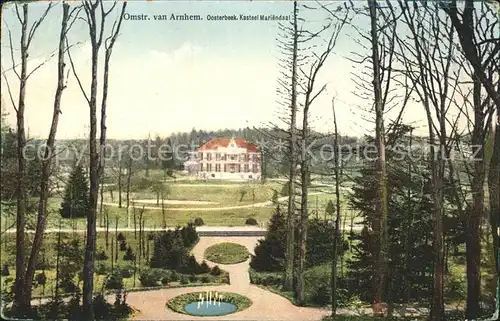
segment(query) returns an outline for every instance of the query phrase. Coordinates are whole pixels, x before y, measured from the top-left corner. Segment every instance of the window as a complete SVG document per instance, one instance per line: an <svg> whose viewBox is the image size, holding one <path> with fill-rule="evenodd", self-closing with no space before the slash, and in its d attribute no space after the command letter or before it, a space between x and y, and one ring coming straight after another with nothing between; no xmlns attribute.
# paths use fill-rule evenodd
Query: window
<svg viewBox="0 0 500 321"><path fill-rule="evenodd" d="M211 153L207 153L207 159L209 162L212 158L212 154Z"/></svg>
<svg viewBox="0 0 500 321"><path fill-rule="evenodd" d="M215 170L216 172L220 172L220 164L216 164L215 166Z"/></svg>
<svg viewBox="0 0 500 321"><path fill-rule="evenodd" d="M249 164L247 163L245 164L244 165L244 172L249 172Z"/></svg>
<svg viewBox="0 0 500 321"><path fill-rule="evenodd" d="M210 164L207 164L207 170L208 172L212 171L212 164L208 163Z"/></svg>
<svg viewBox="0 0 500 321"><path fill-rule="evenodd" d="M203 160L203 153L201 152L200 154L199 152L199 156L200 160Z"/></svg>
<svg viewBox="0 0 500 321"><path fill-rule="evenodd" d="M221 157L219 156L221 156L220 153L216 153L216 161L219 161Z"/></svg>
<svg viewBox="0 0 500 321"><path fill-rule="evenodd" d="M253 166L253 172L255 173L259 172L257 170L257 164L254 163Z"/></svg>
<svg viewBox="0 0 500 321"><path fill-rule="evenodd" d="M200 164L200 171L204 171L204 164Z"/></svg>
<svg viewBox="0 0 500 321"><path fill-rule="evenodd" d="M236 160L236 155L230 155L230 159L232 160Z"/></svg>

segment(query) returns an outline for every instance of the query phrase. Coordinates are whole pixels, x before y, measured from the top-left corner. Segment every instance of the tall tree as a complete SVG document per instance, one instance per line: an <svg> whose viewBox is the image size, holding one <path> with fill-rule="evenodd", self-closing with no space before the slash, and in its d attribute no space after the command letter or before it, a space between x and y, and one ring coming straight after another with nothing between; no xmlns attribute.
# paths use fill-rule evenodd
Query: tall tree
<svg viewBox="0 0 500 321"><path fill-rule="evenodd" d="M300 187L301 189L299 227L298 226L299 237L297 242L299 247L298 252L297 277L296 296L299 304L305 304L305 274L307 247L307 235L309 211L308 208L308 202L309 186L311 182L311 157L309 149L310 144L314 141L315 137L310 128L310 122L309 118L311 108L316 100L326 90L326 85L322 85L318 90L317 85L317 78L326 61L331 55L336 45L339 36L349 16L349 12L348 8L339 6L333 11L324 6L319 8L309 8L313 10L326 10L331 14L318 31L309 32L307 36L303 39L303 44L310 44L312 48L319 37L327 37L326 45L321 45L317 46L318 52L312 55L314 58L305 59L304 68L300 68L302 75L306 81L305 85L301 86L304 90L303 94L302 123L300 134L301 152L298 156L300 160ZM342 12L342 17L337 16Z"/></svg>
<svg viewBox="0 0 500 321"><path fill-rule="evenodd" d="M38 28L45 19L47 14L54 4L50 3L39 19L29 26L28 3L23 3L21 13L19 9L21 5L15 4L14 9L21 28L20 37L20 61L18 65L15 60L14 50L11 31L7 28L9 39L10 53L12 65L11 69L15 74L19 82L19 89L17 103L14 100L10 85L3 67L2 71L11 103L16 113L17 157L17 189L16 194L17 202L16 225L16 276L15 280L13 310L22 314L28 313L26 300L25 285L25 274L26 270L25 251L25 233L27 201L26 178L27 166L25 155L26 140L25 125L26 91L29 77L44 63L37 66L30 72L28 72L28 59L30 46ZM20 73L16 70L20 64Z"/></svg>
<svg viewBox="0 0 500 321"><path fill-rule="evenodd" d="M385 134L384 117L385 103L382 79L382 69L379 46L380 46L377 2L374 0L368 0L370 19L371 62L372 66L375 122L375 131L377 151L377 159L375 163L377 174L377 200L375 205L378 218L376 221L375 231L377 235L378 250L376 263L377 267L375 280L376 284L375 289L374 304L383 302L387 288L388 272L388 254L389 240L387 223L388 219L387 173L387 168L385 156ZM381 49L389 51L390 56L394 48L392 43L392 47Z"/></svg>
<svg viewBox="0 0 500 321"><path fill-rule="evenodd" d="M89 186L83 167L79 164L76 163L71 173L67 184L65 188L64 197L61 204L60 213L63 218L77 218L86 217L90 209L88 201L89 193Z"/></svg>
<svg viewBox="0 0 500 321"><path fill-rule="evenodd" d="M291 290L293 287L294 274L295 240L295 192L296 169L297 139L296 119L297 117L297 76L298 46L299 35L298 26L298 6L297 1L293 1L293 19L291 33L292 38L291 55L291 67L290 110L290 127L289 150L290 164L288 182L288 198L287 221L287 228L286 259L286 266L284 284L284 289Z"/></svg>
<svg viewBox="0 0 500 321"><path fill-rule="evenodd" d="M428 161L431 170L433 213L434 282L430 318L435 321L444 319L444 298L443 294L444 278L444 253L443 220L445 213L444 201L446 160L449 148L448 129L449 116L447 112L449 108L449 101L453 98L461 68L453 64L455 32L449 20L438 14L439 9L435 4L427 5L416 5L409 6L406 2L398 1L401 12L399 16L409 31L413 39L412 43L396 37L399 50L395 58L403 64L404 73L411 81L417 94L417 98L426 113L430 150ZM392 10L394 20L396 16Z"/></svg>
<svg viewBox="0 0 500 321"><path fill-rule="evenodd" d="M333 250L332 271L331 289L332 301L332 310L331 314L333 319L336 315L337 309L337 278L338 244L340 240L340 235L339 231L340 227L340 212L341 208L340 199L340 166L339 161L340 155L338 137L338 131L336 114L335 107L334 98L332 98L332 107L334 126L334 164L335 185L336 205L336 216L334 230L334 235L332 245ZM333 204L329 203L328 205L330 206Z"/></svg>
<svg viewBox="0 0 500 321"><path fill-rule="evenodd" d="M90 95L88 95L79 78L70 54L69 56L72 68L81 90L89 106L90 130L89 140L90 152L90 188L89 199L90 211L87 217L87 227L85 253L83 273L83 313L86 319L94 319L94 313L92 300L94 276L94 261L96 245L96 223L99 181L102 176L106 135L106 109L109 80L109 66L113 48L120 31L127 3L123 3L119 16L113 24L110 35L104 39L105 21L118 3L114 1L107 11L102 0L84 0L83 5L84 15L83 19L88 27L91 46L91 76ZM99 53L104 41L104 69L101 106L100 140L99 138L100 151L97 151L97 106Z"/></svg>
<svg viewBox="0 0 500 321"><path fill-rule="evenodd" d="M488 176L488 183L490 202L490 217L491 233L493 237L493 247L497 270L497 293L500 293L500 250L499 246L500 242L499 226L500 208L500 136L499 132L500 128L500 83L497 76L495 85L495 78L488 77L487 70L494 69L497 75L500 69L498 62L498 57L500 53L500 42L498 38L498 24L500 23L498 16L499 3L487 2L479 4L483 7L483 13L485 6L490 8L492 13L483 28L474 20L476 12L476 2L472 0L468 0L462 1L463 5L460 11L457 0L453 0L442 4L441 7L449 16L456 31L465 57L471 65L477 78L481 83L490 98L496 107L497 113L497 119L494 125L496 129L493 151L490 163L490 170ZM487 51L481 50L485 44L490 44L492 49ZM496 312L496 316L500 315L500 305L497 304ZM476 312L477 306L475 302L473 309ZM500 302L500 294L497 298L497 303ZM497 11L495 16L495 6Z"/></svg>

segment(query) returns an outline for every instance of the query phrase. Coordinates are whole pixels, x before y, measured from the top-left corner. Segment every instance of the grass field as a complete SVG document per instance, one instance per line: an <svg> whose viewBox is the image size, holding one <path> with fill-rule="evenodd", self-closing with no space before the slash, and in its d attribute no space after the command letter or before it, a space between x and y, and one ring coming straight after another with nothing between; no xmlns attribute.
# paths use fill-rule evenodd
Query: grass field
<svg viewBox="0 0 500 321"><path fill-rule="evenodd" d="M243 262L247 260L249 256L249 254L245 246L233 243L226 242L213 245L207 248L204 254L205 259L212 262L222 264L235 264Z"/></svg>
<svg viewBox="0 0 500 321"><path fill-rule="evenodd" d="M284 185L280 182L275 182L248 184L224 182L220 183L210 181L206 182L196 181L186 184L187 180L178 182L166 182L169 190L166 200L215 202L211 204L164 204L166 222L167 226L184 225L198 217L203 219L206 226L244 226L247 218L255 218L259 225L265 225L269 220L275 208L271 204L261 205L270 201L276 189L279 193ZM143 206L156 209L145 209L143 215L146 227L161 227L163 223L163 217L161 205L156 205L156 194L149 188L132 193L130 208L130 228L134 227L134 204L137 224L140 211ZM310 188L309 207L310 215L325 219L325 209L329 200L335 201L335 197L329 187ZM122 196L122 208L115 206L103 206L104 211L108 213L110 220L110 224L113 228L117 218L119 228L128 227L128 221L125 192ZM58 212L62 199L58 197L51 197L49 201L49 213L47 225L48 229L58 229L60 216ZM2 230L15 225L14 207L8 211L2 206ZM78 219L61 219L61 228L86 228L86 218ZM112 199L109 190L103 193L105 203L118 203L118 192L114 190ZM34 229L36 224L35 213L27 214L27 229ZM98 204L98 226L104 227L104 213L100 213L100 208ZM218 210L212 208L236 207L243 206L244 207ZM132 203L134 199L144 201L140 203ZM282 208L286 208L286 201L282 201ZM346 201L342 197L342 205L346 206ZM344 215L351 215L346 209ZM33 203L36 204L37 200L33 198Z"/></svg>

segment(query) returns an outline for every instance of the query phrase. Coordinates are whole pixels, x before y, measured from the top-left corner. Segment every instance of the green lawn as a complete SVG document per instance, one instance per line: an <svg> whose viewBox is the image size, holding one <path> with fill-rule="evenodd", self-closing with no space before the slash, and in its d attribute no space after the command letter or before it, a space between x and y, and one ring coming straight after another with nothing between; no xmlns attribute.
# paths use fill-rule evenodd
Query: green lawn
<svg viewBox="0 0 500 321"><path fill-rule="evenodd" d="M235 264L243 262L247 260L249 256L249 254L245 246L234 243L225 242L214 245L207 248L204 254L205 259L209 261L221 264Z"/></svg>
<svg viewBox="0 0 500 321"><path fill-rule="evenodd" d="M176 183L172 182L165 183L165 199L175 200L198 201L208 201L217 203L217 206L231 206L244 205L269 201L273 194L274 189L280 190L281 186L277 183L255 184L219 184L208 181L208 182L187 183L183 180ZM149 189L142 189L131 193L131 200L137 199L138 200L147 199L156 200L157 196L153 190ZM108 190L104 196L105 202L112 202L111 194ZM118 202L118 191L114 190L113 202ZM124 201L126 195L124 189L122 196Z"/></svg>
<svg viewBox="0 0 500 321"><path fill-rule="evenodd" d="M245 206L262 203L271 200L274 190L280 192L283 186L283 182L251 183L236 183L212 181L203 182L198 180L185 184L191 181L167 182L166 184L168 191L167 200L203 201L214 202L214 204L164 204L166 222L167 226L184 225L198 217L203 219L206 226L244 226L247 218L255 218L260 225L267 223L274 210L274 206L260 206L249 208L241 208L222 210L189 210L205 208ZM155 207L158 209L145 209L143 215L146 227L160 227L163 223L163 216L160 204L156 205L156 194L149 187L131 193L130 215L130 227L133 228L135 204L136 224L141 207ZM312 217L332 219L324 213L329 200L335 201L335 196L327 187L313 187L308 201L309 211ZM117 217L119 227L128 227L128 219L126 209L126 194L122 193L122 208L115 206L103 206L104 211L108 213L110 220L110 224L113 228ZM47 225L47 229L56 229L59 225L59 209L62 199L58 196L49 199L49 213ZM61 227L66 229L75 226L81 229L86 227L86 218L78 219L61 219ZM10 209L11 214L7 215L6 209L2 206L2 228L12 226L15 221L14 208ZM112 200L109 187L105 187L104 202L113 203L118 203L118 191L114 191ZM36 225L36 219L35 212L27 215L26 229L34 229ZM348 221L352 211L347 209L347 202L344 196L342 200L342 214ZM104 213L100 213L100 207L98 204L98 226L105 227L104 220ZM153 203L133 203L133 200L151 200ZM282 201L282 208L286 208L286 201ZM35 205L38 200L34 198L32 201ZM317 196L318 191L324 193ZM176 210L180 208L188 210Z"/></svg>

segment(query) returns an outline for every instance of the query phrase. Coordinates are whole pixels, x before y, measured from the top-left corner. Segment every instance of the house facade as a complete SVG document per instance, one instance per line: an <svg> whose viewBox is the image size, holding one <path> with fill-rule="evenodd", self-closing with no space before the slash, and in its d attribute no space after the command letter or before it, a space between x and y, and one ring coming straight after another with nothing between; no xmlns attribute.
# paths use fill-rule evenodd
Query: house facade
<svg viewBox="0 0 500 321"><path fill-rule="evenodd" d="M207 142L190 155L190 159L184 163L185 172L202 179L216 179L239 180L261 180L261 154L257 146L240 138L216 138Z"/></svg>

